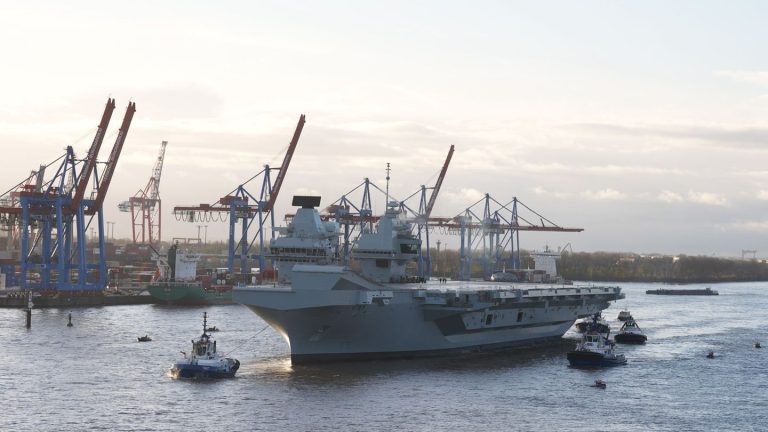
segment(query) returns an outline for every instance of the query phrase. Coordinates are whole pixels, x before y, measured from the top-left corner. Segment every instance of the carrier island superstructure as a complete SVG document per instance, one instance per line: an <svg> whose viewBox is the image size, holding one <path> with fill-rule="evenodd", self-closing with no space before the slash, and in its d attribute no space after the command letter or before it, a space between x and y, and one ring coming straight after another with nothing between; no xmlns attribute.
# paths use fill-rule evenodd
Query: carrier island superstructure
<svg viewBox="0 0 768 432"><path fill-rule="evenodd" d="M292 257L274 253L273 257L281 277L280 283L234 287L233 301L246 305L282 335L289 344L293 364L314 362L370 358L415 357L533 345L560 339L578 318L588 316L608 307L610 302L624 297L619 287L520 285L501 282L459 281L442 283L406 276L407 264L416 259L420 244L395 202L389 203L374 232L363 233L353 248L353 256L359 264L359 271L333 263L332 234L339 231L321 220L314 203L305 200L288 229L270 246L273 251L293 251ZM322 255L325 264L317 261L318 255Z"/></svg>

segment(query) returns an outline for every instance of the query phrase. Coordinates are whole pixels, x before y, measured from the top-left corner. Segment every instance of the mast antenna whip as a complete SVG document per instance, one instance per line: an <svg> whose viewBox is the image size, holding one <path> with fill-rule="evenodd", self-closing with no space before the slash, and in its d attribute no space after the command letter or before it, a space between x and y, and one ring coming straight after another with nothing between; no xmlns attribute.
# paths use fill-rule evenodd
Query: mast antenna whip
<svg viewBox="0 0 768 432"><path fill-rule="evenodd" d="M390 174L391 170L389 161L388 163L387 161L386 170L386 201L385 206L388 207L389 205L389 192Z"/></svg>

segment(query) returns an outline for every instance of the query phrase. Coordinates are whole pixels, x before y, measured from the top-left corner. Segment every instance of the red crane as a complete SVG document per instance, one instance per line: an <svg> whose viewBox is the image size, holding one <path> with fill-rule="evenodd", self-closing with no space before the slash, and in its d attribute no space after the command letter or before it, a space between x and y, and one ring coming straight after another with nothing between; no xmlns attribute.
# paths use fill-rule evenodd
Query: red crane
<svg viewBox="0 0 768 432"><path fill-rule="evenodd" d="M71 211L74 212L79 206L85 194L92 172L94 172L96 166L98 154L114 109L115 109L115 101L112 97L108 99L103 115L98 127L93 141L81 170L74 196L70 204Z"/></svg>
<svg viewBox="0 0 768 432"><path fill-rule="evenodd" d="M305 115L302 114L297 124L294 134L279 170L279 172L272 187L269 195L269 199L264 209L265 213L271 211L278 196L282 184L287 172L288 167L292 158L294 152L297 145L305 123Z"/></svg>
<svg viewBox="0 0 768 432"><path fill-rule="evenodd" d="M428 219L435 203L443 181L454 152L454 145L451 145L447 156L443 166L433 189L431 195L424 212L424 217Z"/></svg>
<svg viewBox="0 0 768 432"><path fill-rule="evenodd" d="M108 190L123 146L134 114L136 110L135 106L135 102L130 102L127 108L115 142L103 172L99 180L95 198L93 203L87 207L86 215L94 215L102 206Z"/></svg>
<svg viewBox="0 0 768 432"><path fill-rule="evenodd" d="M161 239L161 200L159 194L159 188L163 165L165 152L168 141L162 141L160 151L153 168L151 177L144 189L140 190L133 196L118 205L119 210L125 212L131 211L132 220L132 236L134 244L157 244Z"/></svg>

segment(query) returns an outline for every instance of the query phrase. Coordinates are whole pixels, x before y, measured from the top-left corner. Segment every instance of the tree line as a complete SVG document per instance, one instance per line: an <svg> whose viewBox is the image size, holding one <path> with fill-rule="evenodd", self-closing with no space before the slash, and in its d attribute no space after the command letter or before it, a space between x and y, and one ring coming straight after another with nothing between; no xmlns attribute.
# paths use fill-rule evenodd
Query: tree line
<svg viewBox="0 0 768 432"><path fill-rule="evenodd" d="M679 255L675 256L654 254L648 255L613 252L568 252L564 251L557 263L558 273L568 280L596 281L638 282L693 283L705 283L751 281L768 281L768 263L762 260L749 260L703 256ZM432 249L432 276L459 277L459 252L454 250L441 250L439 255ZM472 263L472 277L479 278L483 277L482 257L475 251ZM534 268L533 261L527 251L521 251L521 268ZM497 264L497 269L501 270L501 265Z"/></svg>
<svg viewBox="0 0 768 432"><path fill-rule="evenodd" d="M631 281L644 282L690 283L754 281L768 281L768 263L761 260L748 260L701 256L681 256L650 255L604 252L579 252L577 253L563 253L558 263L558 269L564 278L572 280L607 281L627 282Z"/></svg>

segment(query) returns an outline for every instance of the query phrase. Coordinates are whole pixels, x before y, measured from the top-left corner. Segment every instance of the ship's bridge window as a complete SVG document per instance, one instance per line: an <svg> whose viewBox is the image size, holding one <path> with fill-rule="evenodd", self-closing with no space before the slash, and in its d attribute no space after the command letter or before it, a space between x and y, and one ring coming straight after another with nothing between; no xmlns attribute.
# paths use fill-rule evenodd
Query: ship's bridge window
<svg viewBox="0 0 768 432"><path fill-rule="evenodd" d="M418 252L419 245L417 244L402 244L401 243L400 248L401 253L413 254L417 254Z"/></svg>

